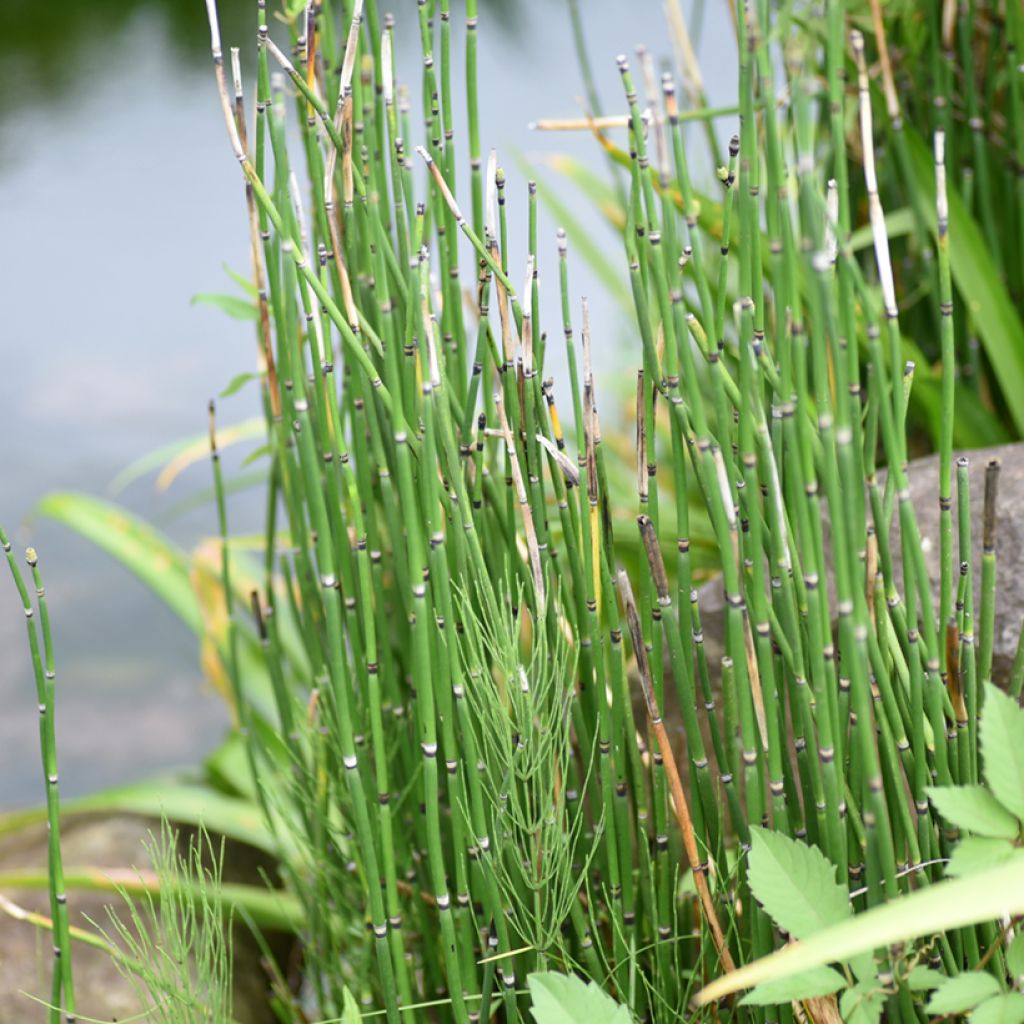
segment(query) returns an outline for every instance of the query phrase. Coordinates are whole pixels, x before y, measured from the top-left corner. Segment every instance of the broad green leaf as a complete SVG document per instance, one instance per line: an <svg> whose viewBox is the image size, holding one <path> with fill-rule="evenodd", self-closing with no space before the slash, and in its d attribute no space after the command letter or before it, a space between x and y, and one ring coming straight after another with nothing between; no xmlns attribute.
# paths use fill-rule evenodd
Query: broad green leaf
<svg viewBox="0 0 1024 1024"><path fill-rule="evenodd" d="M994 996L977 1007L970 1017L971 1024L1024 1024L1024 995L1017 993L1008 993Z"/></svg>
<svg viewBox="0 0 1024 1024"><path fill-rule="evenodd" d="M908 988L912 991L923 991L936 988L946 980L947 976L937 970L920 965L913 968L907 977Z"/></svg>
<svg viewBox="0 0 1024 1024"><path fill-rule="evenodd" d="M696 997L699 1004L704 1005L730 993L773 979L789 976L819 965L847 961L859 953L943 931L1024 912L1024 853L1018 851L1013 858L998 866L964 878L944 880L838 923L814 935L811 941L796 942L770 955L747 964L706 986Z"/></svg>
<svg viewBox="0 0 1024 1024"><path fill-rule="evenodd" d="M189 559L187 555L141 519L117 505L83 494L68 492L55 492L44 497L37 507L38 512L71 528L118 560L161 598L193 632L199 634L202 629L201 612L189 578Z"/></svg>
<svg viewBox="0 0 1024 1024"><path fill-rule="evenodd" d="M1016 979L1024 978L1024 931L1019 931L1006 950L1006 960L1008 969L1011 976Z"/></svg>
<svg viewBox="0 0 1024 1024"><path fill-rule="evenodd" d="M1020 823L991 794L985 787L978 785L927 787L928 796L943 818L960 829L980 836L1002 839L1015 839L1020 831Z"/></svg>
<svg viewBox="0 0 1024 1024"><path fill-rule="evenodd" d="M628 1007L619 1004L593 982L585 982L575 975L567 975L554 972L529 974L527 981L532 999L531 1012L537 1024L631 1024L632 1017Z"/></svg>
<svg viewBox="0 0 1024 1024"><path fill-rule="evenodd" d="M848 893L835 879L835 868L819 849L789 838L781 833L755 827L751 829L752 847L749 858L749 881L752 892L776 924L795 938L804 938L849 916L850 912Z"/></svg>
<svg viewBox="0 0 1024 1024"><path fill-rule="evenodd" d="M871 978L862 981L842 994L839 1003L840 1010L844 1024L878 1024L885 1004L885 996L877 979Z"/></svg>
<svg viewBox="0 0 1024 1024"><path fill-rule="evenodd" d="M110 485L110 492L115 495L135 480L156 469L167 471L167 467L176 466L184 459L184 465L174 470L174 476L198 457L209 458L209 433L204 431L166 445L135 460L117 474ZM236 424L218 429L217 437L219 447L223 449L237 442L263 436L265 432L265 421L259 417L253 417Z"/></svg>
<svg viewBox="0 0 1024 1024"><path fill-rule="evenodd" d="M230 673L231 655L231 633L221 574L222 544L218 538L201 543L193 553L191 580L202 614L203 629L200 638L200 665L207 678L232 711L233 721L238 721L234 689ZM276 721L270 676L265 654L252 628L235 618L236 625L238 682L246 702L257 716ZM237 551L231 558L231 581L234 600L240 608L248 603L249 595L258 585L248 568L252 561Z"/></svg>
<svg viewBox="0 0 1024 1024"><path fill-rule="evenodd" d="M220 293L198 293L192 297L191 304L202 304L209 305L221 310L234 319L254 321L258 319L259 313L257 305L253 302L239 297Z"/></svg>
<svg viewBox="0 0 1024 1024"><path fill-rule="evenodd" d="M160 597L200 639L200 662L211 683L227 698L231 693L226 666L229 632L220 574L220 540L205 542L189 557L146 523L116 505L83 495L57 493L45 497L38 507L39 512L72 527L123 564ZM243 628L239 633L239 673L247 699L261 714L274 718L269 675L262 652L254 636ZM233 560L232 584L236 600L244 607L256 585L252 560L238 553ZM305 653L286 616L280 620L282 641L294 666L305 666Z"/></svg>
<svg viewBox="0 0 1024 1024"><path fill-rule="evenodd" d="M1024 394L1024 327L995 267L980 229L951 181L948 185L950 256L952 274L957 290L967 303L995 376L1008 399ZM907 183L909 188L916 188L924 199L923 207L928 211L931 229L935 233L935 187L934 164L930 150L909 125L904 125L904 131L915 181ZM1024 431L1024 403L1010 400L1006 405L1019 433Z"/></svg>
<svg viewBox="0 0 1024 1024"><path fill-rule="evenodd" d="M950 877L960 877L969 875L1004 862L1015 855L1017 849L1008 840L979 837L967 837L959 842L955 848L946 869L946 875Z"/></svg>
<svg viewBox="0 0 1024 1024"><path fill-rule="evenodd" d="M225 910L236 908L244 909L249 918L259 926L285 931L296 931L304 922L304 911L295 896L287 892L246 884L221 882L217 887ZM132 895L160 891L159 881L154 872L130 867L118 868L82 866L65 867L64 879L66 887L71 890L115 893L121 891ZM5 890L20 889L46 889L49 885L48 872L38 869L16 869L0 871L0 888ZM202 890L202 882L184 888L194 891L198 897Z"/></svg>
<svg viewBox="0 0 1024 1024"><path fill-rule="evenodd" d="M221 834L275 855L279 854L281 845L265 823L262 811L256 803L224 794L200 781L170 775L109 789L83 797L62 802L61 813L65 816L89 813L126 812L158 819L165 816L171 821L198 826L202 824L212 833ZM0 837L46 820L45 806L0 815Z"/></svg>
<svg viewBox="0 0 1024 1024"><path fill-rule="evenodd" d="M937 988L928 1001L926 1008L930 1014L947 1014L964 1013L974 1008L991 996L999 993L999 983L992 975L980 972L968 972L945 980L943 984Z"/></svg>
<svg viewBox="0 0 1024 1024"><path fill-rule="evenodd" d="M765 1006L770 1005L783 1005L795 1000L799 1001L831 994L846 986L846 979L837 971L828 967L817 967L788 978L763 983L745 995L741 1001L741 1005Z"/></svg>
<svg viewBox="0 0 1024 1024"><path fill-rule="evenodd" d="M205 826L209 831L224 835L275 854L280 846L265 823L261 809L253 802L228 796L201 784L157 779L115 788L65 803L62 809L67 814L91 812L123 811L159 818L165 815L170 820L180 823Z"/></svg>
<svg viewBox="0 0 1024 1024"><path fill-rule="evenodd" d="M985 779L993 795L1018 819L1024 820L1024 712L1016 701L991 683L986 683L980 737Z"/></svg>
<svg viewBox="0 0 1024 1024"><path fill-rule="evenodd" d="M244 372L236 375L220 393L219 398L226 398L235 394L251 381L259 378L260 374L249 372Z"/></svg>

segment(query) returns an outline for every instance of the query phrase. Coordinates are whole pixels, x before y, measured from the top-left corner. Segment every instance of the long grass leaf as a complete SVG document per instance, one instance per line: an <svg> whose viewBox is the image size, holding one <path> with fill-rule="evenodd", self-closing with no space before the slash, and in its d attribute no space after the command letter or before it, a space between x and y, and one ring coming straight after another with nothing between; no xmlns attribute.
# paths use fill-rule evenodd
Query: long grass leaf
<svg viewBox="0 0 1024 1024"><path fill-rule="evenodd" d="M201 610L189 579L189 557L164 536L132 513L117 505L85 494L70 492L54 492L43 498L36 507L36 511L69 527L105 551L131 571L167 604L170 609L196 634L202 633Z"/></svg>

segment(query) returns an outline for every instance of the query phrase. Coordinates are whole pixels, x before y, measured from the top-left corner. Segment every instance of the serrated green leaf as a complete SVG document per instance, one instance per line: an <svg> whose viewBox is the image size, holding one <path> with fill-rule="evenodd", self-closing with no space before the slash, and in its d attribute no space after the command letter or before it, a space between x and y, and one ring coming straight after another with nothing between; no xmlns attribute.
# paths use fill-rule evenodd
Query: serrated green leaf
<svg viewBox="0 0 1024 1024"><path fill-rule="evenodd" d="M1021 825L985 787L978 785L927 787L928 796L943 818L956 827L979 836L1001 839L1016 839Z"/></svg>
<svg viewBox="0 0 1024 1024"><path fill-rule="evenodd" d="M198 293L192 297L191 303L209 305L219 309L234 319L246 321L254 321L258 319L259 312L256 304L240 297L219 293Z"/></svg>
<svg viewBox="0 0 1024 1024"><path fill-rule="evenodd" d="M225 398L230 397L238 392L249 382L255 379L259 379L259 374L248 372L244 372L236 375L220 393L219 398Z"/></svg>
<svg viewBox="0 0 1024 1024"><path fill-rule="evenodd" d="M765 1006L774 1005L783 1005L795 1000L799 1001L831 994L846 986L846 979L837 971L828 967L818 967L789 978L763 983L745 995L741 1001L741 1005Z"/></svg>
<svg viewBox="0 0 1024 1024"><path fill-rule="evenodd" d="M851 957L848 962L857 981L862 982L875 978L877 975L877 970L872 951L867 951Z"/></svg>
<svg viewBox="0 0 1024 1024"><path fill-rule="evenodd" d="M960 841L955 848L946 869L946 874L951 877L961 877L970 875L1005 862L1014 856L1016 849L1011 842L1005 840L980 837L968 837Z"/></svg>
<svg viewBox="0 0 1024 1024"><path fill-rule="evenodd" d="M778 927L798 939L806 937L849 916L851 912L847 890L836 881L835 868L819 849L797 841L777 832L756 827L751 829L752 847L749 859L749 881L752 892Z"/></svg>
<svg viewBox="0 0 1024 1024"><path fill-rule="evenodd" d="M1024 931L1019 931L1005 951L1006 961L1010 975L1015 979L1024 978Z"/></svg>
<svg viewBox="0 0 1024 1024"><path fill-rule="evenodd" d="M586 983L576 976L550 972L529 974L527 981L532 999L531 1012L537 1024L631 1024L632 1017L628 1007L619 1004L593 982Z"/></svg>
<svg viewBox="0 0 1024 1024"><path fill-rule="evenodd" d="M952 978L948 978L937 988L928 1001L926 1008L930 1014L950 1014L967 1012L999 992L999 983L992 975L980 972L968 972Z"/></svg>
<svg viewBox="0 0 1024 1024"><path fill-rule="evenodd" d="M842 994L839 1001L840 1013L845 1024L878 1024L885 1004L885 995L875 978L862 981Z"/></svg>
<svg viewBox="0 0 1024 1024"><path fill-rule="evenodd" d="M934 989L943 983L948 978L942 972L919 965L913 968L907 977L908 988L912 991L924 991Z"/></svg>
<svg viewBox="0 0 1024 1024"><path fill-rule="evenodd" d="M985 779L992 793L1003 806L1020 820L1024 820L1024 713L1015 700L990 683L985 685L985 699L980 730L980 739Z"/></svg>
<svg viewBox="0 0 1024 1024"><path fill-rule="evenodd" d="M987 1000L976 1008L970 1018L972 1024L1024 1024L1024 995L1017 993L1009 993L995 996Z"/></svg>
<svg viewBox="0 0 1024 1024"><path fill-rule="evenodd" d="M794 943L772 954L749 963L707 985L697 996L698 1005L704 1005L731 993L776 978L788 976L818 965L844 961L863 952L947 930L1024 912L1024 854L1019 851L1005 863L968 877L941 881L840 922L813 936L813 941Z"/></svg>

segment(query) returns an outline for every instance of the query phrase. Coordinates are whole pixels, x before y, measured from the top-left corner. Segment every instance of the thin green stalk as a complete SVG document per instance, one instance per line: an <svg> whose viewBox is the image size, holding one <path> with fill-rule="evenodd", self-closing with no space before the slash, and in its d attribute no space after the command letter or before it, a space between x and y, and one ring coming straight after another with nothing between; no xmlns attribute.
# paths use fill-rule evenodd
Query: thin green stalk
<svg viewBox="0 0 1024 1024"><path fill-rule="evenodd" d="M55 722L55 691L56 675L49 613L35 549L27 548L26 559L32 573L39 614L39 627L36 626L35 610L6 533L0 526L0 543L5 553L24 611L38 704L40 749L46 792L48 877L51 918L53 924L53 957L51 999L49 1018L51 1024L58 1024L62 1009L66 1024L75 1024L76 1004L73 977L69 916L60 841L60 807ZM42 636L42 651L40 651L40 632Z"/></svg>

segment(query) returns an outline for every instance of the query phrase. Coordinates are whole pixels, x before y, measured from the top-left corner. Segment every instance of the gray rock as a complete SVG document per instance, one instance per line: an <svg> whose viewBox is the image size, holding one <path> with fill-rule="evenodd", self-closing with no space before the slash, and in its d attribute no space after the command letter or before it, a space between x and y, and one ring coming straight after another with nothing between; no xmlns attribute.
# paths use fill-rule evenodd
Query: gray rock
<svg viewBox="0 0 1024 1024"><path fill-rule="evenodd" d="M28 995L47 1000L50 986L51 946L48 934L29 923L17 921L0 911L0 1024L45 1024L48 1012ZM152 866L144 845L151 833L159 835L160 823L130 815L78 816L65 820L62 830L63 860L68 869L87 866L103 869L147 868ZM131 984L124 979L110 958L100 950L75 941L73 965L77 1006L82 1015L103 1020L124 1020L142 1011ZM269 1008L266 978L260 966L259 954L251 937L237 929L235 935L235 1019L256 1024L276 1020ZM46 870L46 824L25 827L0 838L0 872ZM106 907L122 908L117 895L73 889L68 891L72 925L94 931L88 917L110 931ZM230 845L225 852L225 880L258 883L259 877L247 849ZM3 897L21 908L49 916L49 895L46 889L3 890Z"/></svg>
<svg viewBox="0 0 1024 1024"><path fill-rule="evenodd" d="M980 587L982 544L982 516L985 470L991 459L999 459L1001 464L996 507L996 534L997 570L994 632L993 679L1004 686L1008 680L1024 615L1024 442L1001 446L959 453L968 458L972 516L972 556L977 634L977 614L980 609ZM937 612L939 569L938 455L933 455L910 462L907 472L911 498L917 519ZM697 590L709 666L717 669L724 653L725 603L721 580L715 579L704 584ZM897 534L894 529L890 543L898 572L901 576L901 561ZM956 549L956 488L954 475L954 553Z"/></svg>
<svg viewBox="0 0 1024 1024"><path fill-rule="evenodd" d="M50 998L51 944L47 933L31 925L4 917L0 926L0 1022L35 1024L47 1021L47 1011L28 997ZM81 819L66 826L63 839L64 859L68 866L91 864L103 868L123 867L131 862L144 869L151 866L140 843L146 835L146 823L139 818L117 817L104 820ZM73 965L78 1005L84 1014L102 1019L123 1019L142 1010L130 986L123 980L113 962L99 950L75 942ZM46 825L37 825L5 837L0 848L0 871L46 869ZM101 923L107 922L106 904L116 902L108 893L69 893L72 924L91 929L86 915ZM3 895L24 909L50 916L49 899L46 889L5 890Z"/></svg>

